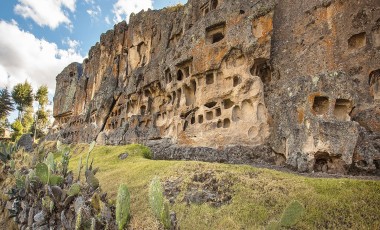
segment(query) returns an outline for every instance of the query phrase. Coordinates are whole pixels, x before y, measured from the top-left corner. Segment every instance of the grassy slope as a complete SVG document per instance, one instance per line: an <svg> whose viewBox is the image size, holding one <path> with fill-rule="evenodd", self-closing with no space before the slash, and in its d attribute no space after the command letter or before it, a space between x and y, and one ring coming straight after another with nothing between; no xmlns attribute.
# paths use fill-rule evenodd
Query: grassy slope
<svg viewBox="0 0 380 230"><path fill-rule="evenodd" d="M176 212L181 229L257 229L264 228L270 221L280 219L282 211L290 201L296 199L304 204L306 212L294 229L319 229L323 228L336 229L380 229L380 181L369 181L346 179L328 179L306 178L301 176L265 169L259 169L248 166L230 165L214 163L175 161L158 161L143 159L139 146L135 145L129 146L96 146L91 155L94 159L94 166L101 168L96 177L100 180L103 191L107 192L111 198L115 198L119 184L124 183L128 185L131 193L131 210L132 214L131 225L134 229L157 229L159 225L148 206L148 187L151 180L154 176L159 176L162 182L169 178L182 178L183 182L181 192L174 205L169 207ZM223 178L233 183L232 189L233 191L232 202L219 208L214 208L206 204L202 205L187 205L183 200L185 187L195 173L205 172L206 171L213 171L218 178ZM82 144L75 147L72 152L72 157L70 161L70 167L76 174L80 155L85 163L87 145ZM118 155L128 151L129 157L124 160L119 160Z"/></svg>

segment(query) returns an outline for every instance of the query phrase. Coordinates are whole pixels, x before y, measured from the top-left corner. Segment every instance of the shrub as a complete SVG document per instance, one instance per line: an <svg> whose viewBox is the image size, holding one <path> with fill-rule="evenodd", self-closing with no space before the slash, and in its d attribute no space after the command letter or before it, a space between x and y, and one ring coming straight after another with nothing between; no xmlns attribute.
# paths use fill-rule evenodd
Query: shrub
<svg viewBox="0 0 380 230"><path fill-rule="evenodd" d="M127 186L123 184L119 186L117 197L116 206L116 220L118 227L119 230L123 229L129 218L130 214L130 194Z"/></svg>
<svg viewBox="0 0 380 230"><path fill-rule="evenodd" d="M141 150L144 158L148 159L152 159L153 157L153 155L150 149L151 148L149 148L145 146L141 146Z"/></svg>

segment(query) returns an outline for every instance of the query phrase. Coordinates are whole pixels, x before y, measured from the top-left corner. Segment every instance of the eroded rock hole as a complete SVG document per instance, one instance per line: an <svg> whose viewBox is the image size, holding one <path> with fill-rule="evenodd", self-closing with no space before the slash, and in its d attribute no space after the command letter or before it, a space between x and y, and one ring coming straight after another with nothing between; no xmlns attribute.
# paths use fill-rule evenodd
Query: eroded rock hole
<svg viewBox="0 0 380 230"><path fill-rule="evenodd" d="M237 121L241 120L241 116L242 116L240 107L238 106L234 106L233 110L232 111L232 120L233 122L237 122Z"/></svg>
<svg viewBox="0 0 380 230"><path fill-rule="evenodd" d="M325 96L316 96L315 98L314 96L313 106L312 108L314 112L318 115L322 115L328 112L329 106L329 98Z"/></svg>
<svg viewBox="0 0 380 230"><path fill-rule="evenodd" d="M376 100L380 99L380 69L379 69L371 72L369 76L369 80L370 92L371 94L374 98Z"/></svg>
<svg viewBox="0 0 380 230"><path fill-rule="evenodd" d="M352 36L348 39L348 45L350 49L358 49L364 47L366 44L366 34L365 32L361 32L363 33L356 34Z"/></svg>
<svg viewBox="0 0 380 230"><path fill-rule="evenodd" d="M378 169L379 171L380 167L380 161L378 158L377 160L373 160L373 162L377 170Z"/></svg>
<svg viewBox="0 0 380 230"><path fill-rule="evenodd" d="M206 75L206 84L209 85L214 83L214 74L212 73L210 73Z"/></svg>
<svg viewBox="0 0 380 230"><path fill-rule="evenodd" d="M195 100L195 93L193 87L190 87L186 85L184 87L184 93L186 101L186 106L190 106L190 105L194 104Z"/></svg>
<svg viewBox="0 0 380 230"><path fill-rule="evenodd" d="M326 152L317 152L315 155L314 171L317 172L328 172L328 165L330 158L329 154Z"/></svg>
<svg viewBox="0 0 380 230"><path fill-rule="evenodd" d="M206 111L206 120L212 120L213 118L213 112L212 111L208 111L207 113Z"/></svg>
<svg viewBox="0 0 380 230"><path fill-rule="evenodd" d="M234 102L229 99L224 99L226 100L223 100L224 109L230 109L233 105L234 107Z"/></svg>
<svg viewBox="0 0 380 230"><path fill-rule="evenodd" d="M188 121L185 121L183 128L183 131L187 131L186 130L188 126Z"/></svg>
<svg viewBox="0 0 380 230"><path fill-rule="evenodd" d="M144 105L140 107L140 113L141 115L145 115L146 111L146 106Z"/></svg>
<svg viewBox="0 0 380 230"><path fill-rule="evenodd" d="M222 128L223 126L223 122L220 120L218 120L217 124L217 128Z"/></svg>
<svg viewBox="0 0 380 230"><path fill-rule="evenodd" d="M219 32L221 33L217 33L212 36L212 43L216 43L221 41L225 38L224 37L223 33Z"/></svg>
<svg viewBox="0 0 380 230"><path fill-rule="evenodd" d="M195 118L194 115L191 119L191 123L192 125L195 124L196 120L195 122Z"/></svg>
<svg viewBox="0 0 380 230"><path fill-rule="evenodd" d="M233 79L233 87L234 87L238 86L241 82L241 78L239 76L235 76Z"/></svg>
<svg viewBox="0 0 380 230"><path fill-rule="evenodd" d="M241 14L245 14L245 11L244 10L240 10L239 13Z"/></svg>
<svg viewBox="0 0 380 230"><path fill-rule="evenodd" d="M183 70L178 70L177 73L177 79L178 81L182 81L184 76L184 75L182 71Z"/></svg>
<svg viewBox="0 0 380 230"><path fill-rule="evenodd" d="M205 107L210 108L214 108L212 107L216 106L217 102L216 102L212 101L214 102L209 102L204 105Z"/></svg>
<svg viewBox="0 0 380 230"><path fill-rule="evenodd" d="M180 106L181 96L182 94L181 89L178 89L177 92L178 97L177 98L177 108L181 107Z"/></svg>
<svg viewBox="0 0 380 230"><path fill-rule="evenodd" d="M253 76L259 76L264 85L270 83L271 79L271 69L267 59L263 58L257 58L259 59L255 59L254 64L250 71Z"/></svg>
<svg viewBox="0 0 380 230"><path fill-rule="evenodd" d="M212 0L211 3L211 10L216 9L218 5L218 0Z"/></svg>
<svg viewBox="0 0 380 230"><path fill-rule="evenodd" d="M343 121L349 121L350 119L349 113L351 112L351 101L346 99L337 99L335 104L334 111L334 115L336 119Z"/></svg>
<svg viewBox="0 0 380 230"><path fill-rule="evenodd" d="M221 108L217 108L215 111L216 118L217 117L221 116Z"/></svg>
<svg viewBox="0 0 380 230"><path fill-rule="evenodd" d="M224 118L223 124L223 128L229 128L231 123L230 120L231 119L226 118L225 120Z"/></svg>
<svg viewBox="0 0 380 230"><path fill-rule="evenodd" d="M198 115L198 123L201 124L203 123L203 115Z"/></svg>
<svg viewBox="0 0 380 230"><path fill-rule="evenodd" d="M241 111L242 115L242 119L246 120L250 120L254 115L254 108L252 104L252 101L250 100L244 100L242 103L242 109L241 107L242 113Z"/></svg>
<svg viewBox="0 0 380 230"><path fill-rule="evenodd" d="M206 37L209 43L211 43L211 44L219 42L223 40L225 36L225 30L226 24L225 22L221 22L221 23L216 24L207 28L206 29Z"/></svg>

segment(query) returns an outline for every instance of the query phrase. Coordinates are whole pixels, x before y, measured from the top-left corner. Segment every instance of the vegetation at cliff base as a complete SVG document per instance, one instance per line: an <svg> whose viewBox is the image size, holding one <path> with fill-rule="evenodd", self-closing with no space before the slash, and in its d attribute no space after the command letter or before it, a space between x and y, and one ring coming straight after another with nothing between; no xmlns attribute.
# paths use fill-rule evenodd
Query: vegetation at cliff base
<svg viewBox="0 0 380 230"><path fill-rule="evenodd" d="M120 184L126 184L129 189L131 218L128 225L134 229L156 229L163 226L152 211L149 199L149 187L155 177L159 177L164 190L165 198L170 201L169 209L175 212L178 223L181 229L264 229L274 223L294 224L291 229L380 229L380 181L359 180L355 179L312 178L266 169L260 169L247 166L197 162L191 161L160 161L150 160L143 157L146 147L134 144L125 146L96 146L90 156L94 158L94 165L100 168L96 175L102 188L116 203L117 193ZM88 144L75 145L72 151L69 168L77 173L79 158L86 159ZM125 160L118 157L125 153L129 154ZM297 213L297 219L293 218Z"/></svg>

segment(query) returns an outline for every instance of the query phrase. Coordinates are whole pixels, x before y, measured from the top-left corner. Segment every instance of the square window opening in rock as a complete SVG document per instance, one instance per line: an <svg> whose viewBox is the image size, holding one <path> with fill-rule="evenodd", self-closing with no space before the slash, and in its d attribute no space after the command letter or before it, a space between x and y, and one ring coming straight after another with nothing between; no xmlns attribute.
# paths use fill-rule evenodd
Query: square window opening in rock
<svg viewBox="0 0 380 230"><path fill-rule="evenodd" d="M315 97L314 98L313 107L312 107L314 112L318 115L322 115L328 112L329 108L329 98L325 96L317 96Z"/></svg>

